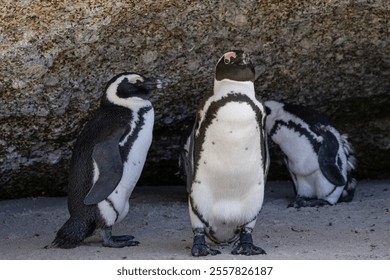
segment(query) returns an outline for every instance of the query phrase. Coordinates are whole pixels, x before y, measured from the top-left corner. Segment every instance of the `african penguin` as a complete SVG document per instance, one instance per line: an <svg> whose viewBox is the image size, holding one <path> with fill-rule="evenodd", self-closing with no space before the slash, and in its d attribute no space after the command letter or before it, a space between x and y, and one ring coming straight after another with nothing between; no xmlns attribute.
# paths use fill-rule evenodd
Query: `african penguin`
<svg viewBox="0 0 390 280"><path fill-rule="evenodd" d="M216 66L213 92L205 96L200 104L193 129L180 160L185 170L187 177L187 188L189 192L189 212L194 236L192 252L193 257L220 254L218 250L210 248L206 242L205 236L216 244L232 243L238 241L231 254L242 254L246 255L265 254L263 249L254 245L252 239L252 231L255 225L257 217L262 207L268 162L264 128L265 116L265 111L260 101L256 99L254 87L255 71L247 55L242 51L231 51L224 54L219 60Z"/></svg>
<svg viewBox="0 0 390 280"><path fill-rule="evenodd" d="M347 202L352 200L357 182L353 177L353 173L357 166L357 163L352 146L349 142L347 134L341 134L330 120L316 111L307 107L267 100L264 104L267 112L266 125L267 134L280 148L284 155L284 161L291 176L297 197L289 206L298 208L308 206L334 205L338 202Z"/></svg>
<svg viewBox="0 0 390 280"><path fill-rule="evenodd" d="M97 229L102 229L103 246L110 247L121 247L138 245L139 241L134 241L131 235L117 236L112 236L112 226L124 219L129 210L129 198L141 174L152 139L152 133L154 122L154 111L151 103L148 99L153 89L160 88L162 81L146 78L134 72L126 72L113 77L107 84L100 106L85 125L75 143L70 164L68 191L68 209L70 213L70 217L60 229L52 243L52 247L69 248L74 248Z"/></svg>

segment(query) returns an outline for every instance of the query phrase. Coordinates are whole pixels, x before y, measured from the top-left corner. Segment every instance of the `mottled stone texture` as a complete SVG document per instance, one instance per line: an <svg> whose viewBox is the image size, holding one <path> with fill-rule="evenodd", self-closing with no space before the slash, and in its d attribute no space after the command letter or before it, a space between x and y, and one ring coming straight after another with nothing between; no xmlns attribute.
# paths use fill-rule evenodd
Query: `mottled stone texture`
<svg viewBox="0 0 390 280"><path fill-rule="evenodd" d="M65 194L67 178L67 167L71 152L71 147L90 111L96 108L106 82L114 75L127 70L137 71L146 75L172 79L177 81L153 98L156 114L154 142L140 184L170 184L179 183L176 163L181 134L189 123L203 94L212 89L214 65L221 54L230 49L243 49L250 53L257 70L256 91L265 99L283 100L312 106L332 118L341 130L349 134L360 163L358 178L390 177L390 53L389 38L390 2L386 0L327 0L297 1L293 0L187 1L174 0L150 1L134 1L70 0L66 1L22 0L17 1L1 0L0 11L0 188L0 198L27 196ZM273 162L271 166L271 179L287 177L277 152L272 150Z"/></svg>

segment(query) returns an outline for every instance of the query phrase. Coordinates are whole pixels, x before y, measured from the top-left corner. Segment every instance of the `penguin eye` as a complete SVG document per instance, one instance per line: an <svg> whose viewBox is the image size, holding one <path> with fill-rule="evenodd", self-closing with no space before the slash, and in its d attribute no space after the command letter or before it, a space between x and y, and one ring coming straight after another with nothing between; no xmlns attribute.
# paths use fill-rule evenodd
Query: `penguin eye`
<svg viewBox="0 0 390 280"><path fill-rule="evenodd" d="M224 57L224 63L226 64L230 64L231 62L231 58L236 58L237 56L238 55L234 52L229 52L225 54Z"/></svg>

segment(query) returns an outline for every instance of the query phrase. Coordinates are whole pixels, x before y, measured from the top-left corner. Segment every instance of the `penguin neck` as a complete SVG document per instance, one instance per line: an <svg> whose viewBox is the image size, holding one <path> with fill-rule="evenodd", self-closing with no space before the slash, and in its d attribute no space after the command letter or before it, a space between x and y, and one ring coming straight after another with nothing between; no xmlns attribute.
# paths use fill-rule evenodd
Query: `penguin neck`
<svg viewBox="0 0 390 280"><path fill-rule="evenodd" d="M254 85L252 81L236 81L228 79L218 80L214 79L214 95L221 95L223 96L231 92L238 92L249 96L254 98L255 94Z"/></svg>

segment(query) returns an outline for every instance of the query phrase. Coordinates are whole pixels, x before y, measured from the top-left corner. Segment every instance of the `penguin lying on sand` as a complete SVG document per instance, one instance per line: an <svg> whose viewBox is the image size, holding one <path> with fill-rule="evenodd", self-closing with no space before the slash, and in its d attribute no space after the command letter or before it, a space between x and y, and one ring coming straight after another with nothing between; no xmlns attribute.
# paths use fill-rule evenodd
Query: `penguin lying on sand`
<svg viewBox="0 0 390 280"><path fill-rule="evenodd" d="M114 224L125 218L129 209L129 198L141 174L152 139L152 133L154 122L154 113L152 105L148 99L153 89L160 88L162 83L158 80L148 79L136 73L123 73L112 78L108 83L101 101L100 108L96 110L81 132L75 144L70 165L68 192L68 206L70 217L57 233L52 245L61 248L73 248L80 244L85 238L93 234L96 228L102 229L103 246L110 247L137 246L139 242L133 240L134 236L112 236L111 231Z"/></svg>
<svg viewBox="0 0 390 280"><path fill-rule="evenodd" d="M262 207L268 162L264 128L265 116L265 111L262 104L256 99L254 88L255 71L247 55L241 51L232 51L223 55L219 60L216 66L214 84L214 92L206 96L201 102L193 130L187 141L186 147L180 161L187 174L187 187L189 191L189 209L191 222L194 235L192 251L193 256L219 255L220 251L210 248L205 240L205 236L217 244L239 241L231 254L243 254L247 255L266 254L263 249L254 245L252 239L252 231L255 225L257 217Z"/></svg>
<svg viewBox="0 0 390 280"><path fill-rule="evenodd" d="M297 197L295 201L288 206L297 208L308 206L334 205L338 202L347 202L352 200L357 182L352 176L353 171L357 168L357 163L352 146L349 142L346 134L341 134L326 117L311 109L303 106L289 104L273 101L266 101L264 104L267 110L266 129L269 136L280 148L284 154L284 161L291 175Z"/></svg>

